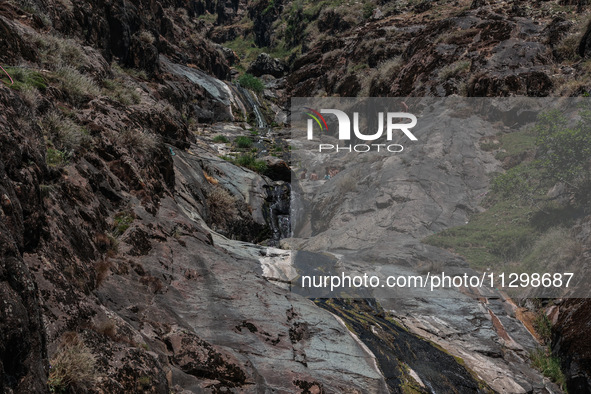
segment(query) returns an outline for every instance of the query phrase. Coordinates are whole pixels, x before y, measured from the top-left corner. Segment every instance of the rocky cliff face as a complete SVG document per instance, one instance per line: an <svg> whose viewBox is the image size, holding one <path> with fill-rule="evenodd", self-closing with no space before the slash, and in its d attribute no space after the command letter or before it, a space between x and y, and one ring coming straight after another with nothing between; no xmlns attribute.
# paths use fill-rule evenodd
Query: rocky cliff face
<svg viewBox="0 0 591 394"><path fill-rule="evenodd" d="M0 392L88 391L93 392L382 392L447 390L457 383L466 391L541 391L553 385L528 383L541 377L527 366L519 348L501 358L499 343L484 343L482 337L499 335L480 309L472 314L486 322L474 333L459 321L425 323L433 313L433 304L383 306L399 311L404 330L387 319L384 310L375 305L318 305L288 290L293 271L288 252L249 243L271 238L270 217L274 215L269 190L281 185L289 170L277 153L286 134L279 130L249 130L256 98L228 81L238 68L246 66L266 83L258 101L270 124L286 122L284 107L290 95L447 95L455 93L478 95L581 93L587 86L585 62L570 63L566 38L582 25L573 12L550 10L557 2L514 5L492 1L475 7L447 2L397 3L388 11L386 2L364 19L344 14L346 7L309 10L309 5L284 2L144 1L15 1L0 4L0 62L14 81L3 77L0 94ZM437 230L462 222L474 207L471 195L486 189L485 174L470 174L466 161L491 159L487 154L461 159L462 145L474 142L458 139L438 145L450 158L445 168L461 167L453 177L462 188L461 206L429 200L415 209L420 226L396 223L399 234ZM586 317L585 303L566 305L556 333L557 350L575 377L573 387L587 387L586 355L570 352L582 331L571 328ZM269 169L262 175L220 158L236 147L213 137L252 136ZM385 204L426 200L425 179ZM504 305L488 306L508 328L514 322ZM278 48L288 51L282 60L260 54L260 47ZM423 356L409 357L396 352L415 344ZM469 361L467 367L423 337ZM436 221L419 213L423 209L440 213ZM338 198L321 189L325 205ZM515 325L515 342L526 341ZM340 238L345 248L360 247ZM586 55L586 39L581 41L581 55ZM305 23L318 30L303 31ZM424 152L427 158L439 152Z"/></svg>

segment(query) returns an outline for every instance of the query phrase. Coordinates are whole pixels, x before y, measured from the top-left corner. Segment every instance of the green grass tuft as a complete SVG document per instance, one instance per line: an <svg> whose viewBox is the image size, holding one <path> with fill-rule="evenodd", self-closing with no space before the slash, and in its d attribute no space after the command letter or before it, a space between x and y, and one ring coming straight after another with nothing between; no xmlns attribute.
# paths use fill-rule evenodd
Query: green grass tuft
<svg viewBox="0 0 591 394"><path fill-rule="evenodd" d="M223 143L228 143L229 141L229 140L226 136L222 135L216 135L213 139L214 142Z"/></svg>
<svg viewBox="0 0 591 394"><path fill-rule="evenodd" d="M253 143L252 139L248 137L244 136L239 136L234 139L234 142L238 148L242 149L246 149L252 147Z"/></svg>
<svg viewBox="0 0 591 394"><path fill-rule="evenodd" d="M531 358L532 366L538 370L551 380L565 390L566 385L566 379L560 367L560 361L557 357L553 357L547 349L539 349L531 353Z"/></svg>
<svg viewBox="0 0 591 394"><path fill-rule="evenodd" d="M9 78L3 72L0 74L0 78L5 84L14 89L19 91L24 90L27 88L36 88L42 90L47 89L47 82L43 75L38 72L25 67L3 67L11 77L13 81L12 85Z"/></svg>

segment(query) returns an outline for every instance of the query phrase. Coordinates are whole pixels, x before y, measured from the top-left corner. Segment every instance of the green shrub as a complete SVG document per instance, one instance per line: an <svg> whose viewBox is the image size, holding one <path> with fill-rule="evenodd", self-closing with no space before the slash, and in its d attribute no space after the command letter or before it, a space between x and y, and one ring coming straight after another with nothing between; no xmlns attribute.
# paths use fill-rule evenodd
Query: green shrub
<svg viewBox="0 0 591 394"><path fill-rule="evenodd" d="M245 149L252 147L253 143L253 142L249 137L243 136L239 136L234 139L234 142L238 148Z"/></svg>
<svg viewBox="0 0 591 394"><path fill-rule="evenodd" d="M228 143L229 141L229 140L226 136L222 135L216 135L213 139L214 142L223 143Z"/></svg>
<svg viewBox="0 0 591 394"><path fill-rule="evenodd" d="M275 6L275 4L274 0L269 0L267 5L265 9L263 10L262 15L265 15L273 10Z"/></svg>
<svg viewBox="0 0 591 394"><path fill-rule="evenodd" d="M375 8L375 6L371 3L367 2L369 3L364 4L363 9L363 18L365 19L369 19L372 15Z"/></svg>
<svg viewBox="0 0 591 394"><path fill-rule="evenodd" d="M591 163L589 159L591 155L591 134L588 130L591 126L591 108L587 107L580 110L581 120L573 127L568 127L568 122L565 116L558 110L549 111L540 115L536 126L538 154L538 162L547 177L556 181L563 182L571 188L580 200L588 199L591 189Z"/></svg>
<svg viewBox="0 0 591 394"><path fill-rule="evenodd" d="M113 236L120 236L128 229L135 219L134 213L126 212L123 211L116 214L114 218L114 223Z"/></svg>
<svg viewBox="0 0 591 394"><path fill-rule="evenodd" d="M257 159L253 154L243 154L235 158L227 156L221 157L225 160L231 162L236 165L248 168L253 171L260 173L264 173L267 169L267 165L265 161Z"/></svg>
<svg viewBox="0 0 591 394"><path fill-rule="evenodd" d="M548 343L551 338L552 325L550 320L546 314L541 310L540 310L533 323L536 331L539 336L544 343Z"/></svg>
<svg viewBox="0 0 591 394"><path fill-rule="evenodd" d="M48 148L46 154L46 164L51 167L62 167L68 163L68 155L64 152L52 148Z"/></svg>
<svg viewBox="0 0 591 394"><path fill-rule="evenodd" d="M244 74L238 78L238 83L243 87L258 93L262 92L264 90L264 86L262 82L256 77L248 73Z"/></svg>
<svg viewBox="0 0 591 394"><path fill-rule="evenodd" d="M531 354L532 366L538 370L544 375L564 389L565 387L566 379L561 369L560 361L557 357L553 357L548 349L538 349Z"/></svg>

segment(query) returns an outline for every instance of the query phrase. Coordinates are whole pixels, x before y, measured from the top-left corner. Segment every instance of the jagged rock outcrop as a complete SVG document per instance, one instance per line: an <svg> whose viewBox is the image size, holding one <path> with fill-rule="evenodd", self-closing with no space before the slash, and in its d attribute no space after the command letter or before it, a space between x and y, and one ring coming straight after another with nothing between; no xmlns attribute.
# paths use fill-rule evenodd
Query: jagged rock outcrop
<svg viewBox="0 0 591 394"><path fill-rule="evenodd" d="M284 76L287 70L286 66L280 59L272 58L266 53L261 53L256 59L250 66L247 71L253 75L258 77L267 74L277 78Z"/></svg>

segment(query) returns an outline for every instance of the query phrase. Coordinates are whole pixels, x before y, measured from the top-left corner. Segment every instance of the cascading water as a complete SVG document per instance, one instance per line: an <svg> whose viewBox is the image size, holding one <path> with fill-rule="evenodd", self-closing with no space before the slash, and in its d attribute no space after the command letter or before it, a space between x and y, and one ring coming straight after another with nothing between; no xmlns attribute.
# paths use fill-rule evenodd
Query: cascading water
<svg viewBox="0 0 591 394"><path fill-rule="evenodd" d="M255 116L256 124L257 128L264 129L268 127L268 125L260 109L260 104L256 95L253 95L252 92L239 85L234 85L236 89L236 92L242 101L246 103L250 108Z"/></svg>
<svg viewBox="0 0 591 394"><path fill-rule="evenodd" d="M268 186L267 193L268 215L268 221L271 231L271 238L269 242L269 246L277 246L281 238L287 238L291 236L290 203L291 186L289 183L280 181L272 185Z"/></svg>

